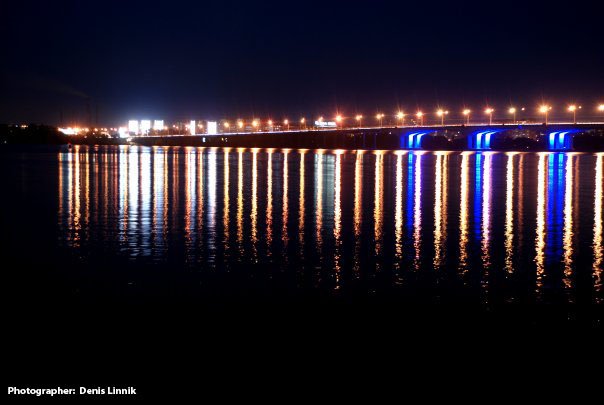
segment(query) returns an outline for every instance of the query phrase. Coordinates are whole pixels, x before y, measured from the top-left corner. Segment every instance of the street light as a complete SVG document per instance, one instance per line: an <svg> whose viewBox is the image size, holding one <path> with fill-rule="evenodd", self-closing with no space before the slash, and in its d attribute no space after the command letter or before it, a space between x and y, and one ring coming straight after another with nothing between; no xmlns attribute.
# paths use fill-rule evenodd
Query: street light
<svg viewBox="0 0 604 405"><path fill-rule="evenodd" d="M224 128L228 131L228 130L230 126L229 122L227 121L226 120L223 124Z"/></svg>
<svg viewBox="0 0 604 405"><path fill-rule="evenodd" d="M337 115L335 118L336 123L341 126L343 120L341 115Z"/></svg>
<svg viewBox="0 0 604 405"><path fill-rule="evenodd" d="M268 126L268 130L271 131L273 126L273 122L270 118L267 122Z"/></svg>
<svg viewBox="0 0 604 405"><path fill-rule="evenodd" d="M306 121L304 117L300 119L300 125L301 127L305 127L305 123Z"/></svg>
<svg viewBox="0 0 604 405"><path fill-rule="evenodd" d="M575 105L571 105L568 107L568 111L573 113L573 124L576 124L576 114L577 108L581 108Z"/></svg>
<svg viewBox="0 0 604 405"><path fill-rule="evenodd" d="M512 108L509 108L508 112L513 115L513 123L516 124L516 113L517 111L515 107L510 107Z"/></svg>
<svg viewBox="0 0 604 405"><path fill-rule="evenodd" d="M466 116L466 125L469 125L470 121L470 116L471 110L469 109L464 109L462 113L463 113L464 116Z"/></svg>
<svg viewBox="0 0 604 405"><path fill-rule="evenodd" d="M287 119L286 118L283 122L287 129L288 132L290 128L289 127L289 120Z"/></svg>
<svg viewBox="0 0 604 405"><path fill-rule="evenodd" d="M489 115L489 125L492 125L492 115L494 111L494 109L489 107L490 108L485 109L485 113Z"/></svg>
<svg viewBox="0 0 604 405"><path fill-rule="evenodd" d="M548 114L552 107L551 106L543 105L539 108L539 112L544 114L545 116L545 125L549 124L548 123Z"/></svg>
<svg viewBox="0 0 604 405"><path fill-rule="evenodd" d="M401 126L404 126L404 120L405 114L401 111L400 110L397 114L397 119L401 121Z"/></svg>
<svg viewBox="0 0 604 405"><path fill-rule="evenodd" d="M420 120L420 125L423 126L423 116L424 116L423 112L419 111L416 113L416 117Z"/></svg>
<svg viewBox="0 0 604 405"><path fill-rule="evenodd" d="M358 123L359 129L361 126L361 124L363 116L361 115L356 115L356 117L355 118Z"/></svg>
<svg viewBox="0 0 604 405"><path fill-rule="evenodd" d="M256 120L254 119L252 123L252 127L253 125L254 129L258 129L259 125L259 124L258 120Z"/></svg>
<svg viewBox="0 0 604 405"><path fill-rule="evenodd" d="M441 109L440 108L437 112L437 116L441 117L441 126L444 126L444 117L449 113L448 111L444 111Z"/></svg>
<svg viewBox="0 0 604 405"><path fill-rule="evenodd" d="M382 127L382 125L383 119L385 115L383 113L379 113L376 115L376 119L380 120L379 121L379 126Z"/></svg>
<svg viewBox="0 0 604 405"><path fill-rule="evenodd" d="M237 125L240 130L243 129L244 124L242 120L238 120Z"/></svg>

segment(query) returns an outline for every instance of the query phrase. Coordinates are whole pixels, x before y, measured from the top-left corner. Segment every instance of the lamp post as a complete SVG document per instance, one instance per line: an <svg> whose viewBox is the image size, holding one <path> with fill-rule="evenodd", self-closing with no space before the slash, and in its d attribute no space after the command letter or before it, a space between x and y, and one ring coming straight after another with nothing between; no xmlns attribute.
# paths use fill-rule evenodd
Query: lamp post
<svg viewBox="0 0 604 405"><path fill-rule="evenodd" d="M445 127L444 126L444 118L448 113L448 111L444 111L441 109L440 108L437 112L437 117L438 115L441 119L441 126Z"/></svg>
<svg viewBox="0 0 604 405"><path fill-rule="evenodd" d="M342 116L338 114L335 118L336 124L338 126L342 127L342 124L343 120Z"/></svg>
<svg viewBox="0 0 604 405"><path fill-rule="evenodd" d="M225 121L223 124L225 131L226 132L228 132L229 131L230 125L228 121Z"/></svg>
<svg viewBox="0 0 604 405"><path fill-rule="evenodd" d="M259 124L258 120L254 119L252 122L252 127L253 125L254 130L258 130L259 128Z"/></svg>
<svg viewBox="0 0 604 405"><path fill-rule="evenodd" d="M489 115L489 125L492 125L492 115L494 111L494 109L489 107L485 111L486 114Z"/></svg>
<svg viewBox="0 0 604 405"><path fill-rule="evenodd" d="M300 120L300 126L301 128L305 128L306 126L306 121L304 117L303 116Z"/></svg>
<svg viewBox="0 0 604 405"><path fill-rule="evenodd" d="M237 126L239 130L242 130L244 126L244 124L242 120L238 120L237 122Z"/></svg>
<svg viewBox="0 0 604 405"><path fill-rule="evenodd" d="M379 123L379 127L382 127L382 124L384 115L383 113L379 113L376 115L376 119L378 119Z"/></svg>
<svg viewBox="0 0 604 405"><path fill-rule="evenodd" d="M289 120L287 119L286 118L283 122L287 129L285 130L289 131L290 127L289 126Z"/></svg>
<svg viewBox="0 0 604 405"><path fill-rule="evenodd" d="M551 107L546 105L542 105L539 109L539 112L545 115L545 125L548 125L548 116L549 112L551 109Z"/></svg>
<svg viewBox="0 0 604 405"><path fill-rule="evenodd" d="M466 125L469 125L470 123L470 118L471 110L467 109L464 109L462 113L466 118Z"/></svg>
<svg viewBox="0 0 604 405"><path fill-rule="evenodd" d="M423 126L423 116L424 116L423 112L419 111L416 113L416 117L420 120L420 126Z"/></svg>
<svg viewBox="0 0 604 405"><path fill-rule="evenodd" d="M577 123L576 118L576 114L577 106L575 105L571 105L568 107L568 111L573 113L573 124L575 124Z"/></svg>
<svg viewBox="0 0 604 405"><path fill-rule="evenodd" d="M517 111L515 107L510 107L508 111L513 117L513 124L516 124L516 113Z"/></svg>
<svg viewBox="0 0 604 405"><path fill-rule="evenodd" d="M405 114L401 111L400 110L397 114L397 119L400 120L401 124L401 126L404 126L404 120Z"/></svg>
<svg viewBox="0 0 604 405"><path fill-rule="evenodd" d="M361 125L363 116L361 115L356 115L356 117L355 118L358 123L359 128L361 128Z"/></svg>

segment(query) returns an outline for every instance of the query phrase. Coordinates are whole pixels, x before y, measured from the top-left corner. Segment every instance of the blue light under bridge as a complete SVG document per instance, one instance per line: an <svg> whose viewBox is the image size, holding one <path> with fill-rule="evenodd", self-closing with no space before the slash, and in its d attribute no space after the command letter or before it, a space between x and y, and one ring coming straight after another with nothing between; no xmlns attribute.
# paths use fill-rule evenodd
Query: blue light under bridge
<svg viewBox="0 0 604 405"><path fill-rule="evenodd" d="M432 130L428 130L426 131L418 131L405 134L401 136L400 141L400 145L402 148L415 149L421 149L422 138L426 135L436 131Z"/></svg>
<svg viewBox="0 0 604 405"><path fill-rule="evenodd" d="M468 136L468 148L476 150L487 150L491 149L491 142L493 135L502 131L503 130L497 130L489 129L485 130L483 129L473 133Z"/></svg>
<svg viewBox="0 0 604 405"><path fill-rule="evenodd" d="M547 140L548 150L554 151L571 150L572 148L572 134L578 132L578 130L563 130L561 131L554 131L547 134Z"/></svg>

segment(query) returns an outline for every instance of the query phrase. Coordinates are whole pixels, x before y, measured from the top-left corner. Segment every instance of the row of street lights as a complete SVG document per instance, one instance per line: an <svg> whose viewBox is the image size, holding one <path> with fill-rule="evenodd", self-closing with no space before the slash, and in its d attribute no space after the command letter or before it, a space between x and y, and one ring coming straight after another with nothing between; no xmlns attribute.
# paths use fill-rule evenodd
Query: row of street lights
<svg viewBox="0 0 604 405"><path fill-rule="evenodd" d="M538 110L544 117L546 126L549 121L549 115L553 108L548 105L541 105ZM577 123L577 111L582 109L582 106L573 105L567 106L567 112L572 113L573 123ZM517 115L518 111L525 111L525 107L518 109L515 107L510 107L507 111L512 117L513 124L517 124ZM441 127L445 125L445 117L449 115L449 110L437 109L436 116L440 118ZM405 118L409 115L399 110L394 116L401 126L405 126ZM426 113L422 111L417 111L414 115L419 126L423 126ZM484 110L484 114L488 116L489 121L489 125L493 125L493 115L496 109L488 107ZM466 126L470 124L470 117L473 112L469 109L464 109L462 112ZM339 114L334 117L336 127L342 127L346 118ZM374 117L378 122L380 127L383 126L383 121L386 116L384 113L379 113ZM363 115L358 114L354 117L358 127L362 127ZM251 124L254 130L260 130L260 120L254 119ZM282 124L286 130L290 130L290 123L289 119L283 119ZM236 121L237 128L242 131L245 126L242 119ZM231 126L229 121L223 121L222 125L227 132ZM306 118L299 119L300 128L306 128ZM597 105L598 112L604 112L604 104ZM269 128L273 128L273 120L269 119L267 122ZM324 117L318 117L317 122L324 122Z"/></svg>

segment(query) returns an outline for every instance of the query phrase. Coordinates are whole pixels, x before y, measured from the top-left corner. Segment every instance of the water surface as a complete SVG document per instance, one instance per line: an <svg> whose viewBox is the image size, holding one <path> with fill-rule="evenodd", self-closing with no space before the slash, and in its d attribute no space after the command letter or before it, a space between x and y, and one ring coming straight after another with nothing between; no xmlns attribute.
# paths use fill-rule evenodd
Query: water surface
<svg viewBox="0 0 604 405"><path fill-rule="evenodd" d="M8 195L18 196L5 219L9 230L19 228L25 217L36 217L36 225L26 222L11 240L43 244L77 267L96 266L110 273L123 272L125 279L107 277L101 288L111 289L122 283L145 292L147 276L155 279L155 291L165 288L178 296L185 287L191 296L318 296L353 300L386 297L391 301L431 305L462 304L484 309L506 306L534 307L552 305L578 317L586 307L592 319L602 303L603 235L602 219L604 154L538 153L362 151L198 148L194 147L95 147L75 146L71 149L11 152L3 155L13 172L7 180ZM32 205L48 207L32 215ZM35 256L37 246L28 247Z"/></svg>

